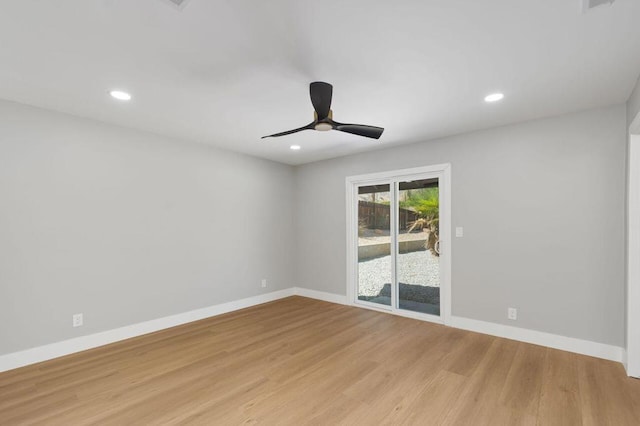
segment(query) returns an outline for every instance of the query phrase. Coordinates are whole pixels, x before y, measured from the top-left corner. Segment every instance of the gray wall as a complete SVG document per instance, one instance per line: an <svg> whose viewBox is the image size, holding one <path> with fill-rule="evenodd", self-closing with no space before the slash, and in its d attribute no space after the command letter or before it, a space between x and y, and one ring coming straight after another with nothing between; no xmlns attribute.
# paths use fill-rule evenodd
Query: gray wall
<svg viewBox="0 0 640 426"><path fill-rule="evenodd" d="M345 176L448 162L453 166L453 226L465 226L465 238L453 240L453 314L617 345L623 345L624 283L624 215L626 116L623 105L330 160L292 168L288 166L0 100L0 354L7 353L297 285L345 295ZM85 327L72 329L70 316L81 311L85 316ZM506 306L519 307L518 323L506 321ZM270 287L261 290L259 280L268 277Z"/></svg>
<svg viewBox="0 0 640 426"><path fill-rule="evenodd" d="M292 230L293 168L284 165L56 113L7 102L0 102L0 355L19 350L293 286ZM71 328L72 313L84 312L85 327ZM269 286L262 290L259 279L268 278Z"/></svg>
<svg viewBox="0 0 640 426"><path fill-rule="evenodd" d="M631 124L640 111L640 78L636 84L636 85L627 102L627 121L628 125L632 125ZM640 129L634 129L634 131L640 132Z"/></svg>
<svg viewBox="0 0 640 426"><path fill-rule="evenodd" d="M296 282L299 287L346 295L346 247L345 176L450 162L452 166L452 194L453 226L465 226L465 236L452 242L453 315L515 326L620 346L624 344L624 233L626 122L626 105L611 107L520 124L416 144L381 150L296 167ZM515 323L506 319L507 306L518 307L519 318Z"/></svg>
<svg viewBox="0 0 640 426"><path fill-rule="evenodd" d="M640 113L640 78L639 78L627 102L627 120L628 136L627 157L629 157L629 149L631 142L631 134L636 134L640 133L640 118L635 120ZM627 334L628 325L627 310L628 305L625 305L625 337ZM625 294L627 294L628 288L628 278L625 271ZM625 262L628 266L628 254L625 250ZM628 217L625 217L625 229L628 225ZM628 245L628 235L625 234L625 244ZM628 161L627 168L628 173L631 166ZM625 348L628 343L625 338ZM628 210L628 205L626 205L624 209ZM629 178L627 175L627 183Z"/></svg>
<svg viewBox="0 0 640 426"><path fill-rule="evenodd" d="M627 123L629 132L628 133L628 146L627 150L628 162L628 174L632 166L630 163L629 152L631 141L631 134L640 134L640 118L636 119L640 114L640 78L639 78L627 102ZM627 310L629 306L627 302L625 306L625 337L627 336L629 327ZM628 276L626 275L627 271L625 269L625 279L626 283L625 288L625 294L628 294ZM625 260L628 267L629 260L628 254L626 251L625 256ZM628 247L628 235L625 235L625 240ZM628 342L625 338L625 347L628 347ZM628 216L624 225L628 226ZM629 179L627 176L627 183ZM627 212L628 210L628 203L627 205Z"/></svg>

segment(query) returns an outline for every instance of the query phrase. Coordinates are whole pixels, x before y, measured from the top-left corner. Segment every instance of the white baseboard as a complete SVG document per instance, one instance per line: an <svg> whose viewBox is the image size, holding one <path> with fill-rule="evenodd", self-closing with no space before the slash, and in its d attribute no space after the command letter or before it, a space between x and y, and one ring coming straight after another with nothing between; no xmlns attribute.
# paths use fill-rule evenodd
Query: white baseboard
<svg viewBox="0 0 640 426"><path fill-rule="evenodd" d="M345 295L341 295L304 288L298 287L294 287L295 295L297 295L338 304L347 305L347 298Z"/></svg>
<svg viewBox="0 0 640 426"><path fill-rule="evenodd" d="M619 362L623 362L624 349L621 347L579 339L527 329L476 320L460 317L452 316L449 325L453 327L505 338L571 352Z"/></svg>
<svg viewBox="0 0 640 426"><path fill-rule="evenodd" d="M97 347L195 321L295 295L316 299L338 304L348 305L346 296L298 287L286 289L208 307L110 330L29 349L0 356L0 372L9 370ZM460 317L452 316L449 326L481 333L539 345L624 363L625 359L625 350L620 347L542 332Z"/></svg>
<svg viewBox="0 0 640 426"><path fill-rule="evenodd" d="M460 317L451 316L448 326L509 339L538 345L618 362L625 363L625 350L621 347L563 336L527 329ZM303 288L295 287L295 294L302 296L340 304L348 304L346 296Z"/></svg>
<svg viewBox="0 0 640 426"><path fill-rule="evenodd" d="M632 363L634 362L629 363L628 351L624 349L623 356L623 364L625 368L625 370L628 376L640 379L640 366L636 363Z"/></svg>
<svg viewBox="0 0 640 426"><path fill-rule="evenodd" d="M0 372L9 370L97 347L191 322L241 309L295 295L295 288L290 288L269 293L229 302L165 317L71 339L4 355L0 355Z"/></svg>

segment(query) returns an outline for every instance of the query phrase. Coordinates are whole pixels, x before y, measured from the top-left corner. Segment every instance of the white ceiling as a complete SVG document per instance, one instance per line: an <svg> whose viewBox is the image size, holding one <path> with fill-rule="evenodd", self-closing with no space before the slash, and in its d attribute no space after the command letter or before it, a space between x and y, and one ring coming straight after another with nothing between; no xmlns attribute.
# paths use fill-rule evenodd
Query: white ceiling
<svg viewBox="0 0 640 426"><path fill-rule="evenodd" d="M191 0L180 11L167 0L2 0L0 12L0 97L174 137L206 143L294 165L395 144L401 144L626 101L640 72L640 0L623 0L580 14L582 0L406 0L393 2L378 0L325 1L279 0ZM307 86L316 79L334 84L333 112L337 121L376 125L387 128L379 141L336 132L304 132L287 137L261 140L260 136L305 125L314 119ZM135 98L129 103L116 102L106 94L112 88L127 89ZM506 93L504 101L486 105L482 97L497 90ZM302 151L289 151L290 144L302 145Z"/></svg>

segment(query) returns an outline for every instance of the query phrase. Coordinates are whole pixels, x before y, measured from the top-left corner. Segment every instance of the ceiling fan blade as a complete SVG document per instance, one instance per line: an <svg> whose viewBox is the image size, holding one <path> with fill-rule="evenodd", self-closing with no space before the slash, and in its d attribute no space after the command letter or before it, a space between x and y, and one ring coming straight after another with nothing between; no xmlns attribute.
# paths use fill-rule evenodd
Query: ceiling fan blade
<svg viewBox="0 0 640 426"><path fill-rule="evenodd" d="M333 88L331 84L323 82L312 82L310 85L310 94L311 100L318 117L318 120L322 120L328 117L332 100L332 90Z"/></svg>
<svg viewBox="0 0 640 426"><path fill-rule="evenodd" d="M313 130L314 128L314 124L316 123L311 123L307 125L306 126L291 130L278 133L261 137L261 139L267 138L270 137L278 137L287 135L295 133L306 130Z"/></svg>
<svg viewBox="0 0 640 426"><path fill-rule="evenodd" d="M334 130L338 130L343 132L350 133L355 135L367 137L375 139L379 139L383 132L384 128L374 126L355 124L345 124L334 122Z"/></svg>

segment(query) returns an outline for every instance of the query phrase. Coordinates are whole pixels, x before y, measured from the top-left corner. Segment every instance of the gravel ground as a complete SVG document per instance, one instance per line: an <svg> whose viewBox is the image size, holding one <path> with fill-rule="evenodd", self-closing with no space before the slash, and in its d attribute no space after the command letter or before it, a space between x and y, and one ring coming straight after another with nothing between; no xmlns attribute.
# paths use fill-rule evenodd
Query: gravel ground
<svg viewBox="0 0 640 426"><path fill-rule="evenodd" d="M439 287L439 257L433 256L429 250L422 250L398 255L398 282L407 284L434 287ZM359 296L374 296L379 295L385 284L391 283L390 256L385 256L358 263L359 285Z"/></svg>

